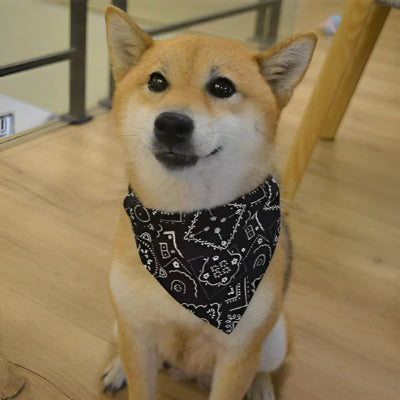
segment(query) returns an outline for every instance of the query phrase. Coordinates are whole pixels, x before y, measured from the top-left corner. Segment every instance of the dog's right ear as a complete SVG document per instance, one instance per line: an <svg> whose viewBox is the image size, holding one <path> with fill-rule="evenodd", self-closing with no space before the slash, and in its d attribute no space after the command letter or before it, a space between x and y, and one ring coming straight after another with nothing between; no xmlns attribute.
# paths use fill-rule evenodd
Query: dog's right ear
<svg viewBox="0 0 400 400"><path fill-rule="evenodd" d="M132 20L125 12L118 8L113 6L108 6L105 14L107 31L107 39L110 58L115 81L118 82L128 71L131 67L137 63L144 51L150 47L153 41L151 37L138 26Z"/></svg>

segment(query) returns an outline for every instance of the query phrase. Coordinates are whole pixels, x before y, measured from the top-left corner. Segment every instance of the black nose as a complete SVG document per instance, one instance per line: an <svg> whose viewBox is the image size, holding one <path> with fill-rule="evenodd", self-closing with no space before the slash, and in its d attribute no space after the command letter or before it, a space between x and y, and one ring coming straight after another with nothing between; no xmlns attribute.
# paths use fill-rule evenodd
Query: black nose
<svg viewBox="0 0 400 400"><path fill-rule="evenodd" d="M170 146L181 144L188 141L194 129L193 120L189 117L183 114L172 112L164 112L157 117L154 124L154 133L156 138L161 142Z"/></svg>

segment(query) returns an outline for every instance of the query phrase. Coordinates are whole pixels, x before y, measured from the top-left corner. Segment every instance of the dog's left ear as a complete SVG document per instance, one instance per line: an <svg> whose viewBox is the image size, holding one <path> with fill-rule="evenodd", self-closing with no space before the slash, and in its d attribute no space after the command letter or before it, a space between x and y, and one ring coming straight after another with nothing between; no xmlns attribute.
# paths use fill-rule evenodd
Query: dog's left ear
<svg viewBox="0 0 400 400"><path fill-rule="evenodd" d="M316 45L317 37L314 33L308 33L295 36L285 41L274 46L263 53L255 55L255 59L259 65L262 74L272 89L276 97L279 107L282 108L287 104L292 94L294 89L302 79L308 67Z"/></svg>
<svg viewBox="0 0 400 400"><path fill-rule="evenodd" d="M128 72L130 68L137 64L144 51L148 49L153 43L152 38L135 23L125 12L118 8L113 6L108 6L105 13L107 32L107 40L114 78L117 83Z"/></svg>

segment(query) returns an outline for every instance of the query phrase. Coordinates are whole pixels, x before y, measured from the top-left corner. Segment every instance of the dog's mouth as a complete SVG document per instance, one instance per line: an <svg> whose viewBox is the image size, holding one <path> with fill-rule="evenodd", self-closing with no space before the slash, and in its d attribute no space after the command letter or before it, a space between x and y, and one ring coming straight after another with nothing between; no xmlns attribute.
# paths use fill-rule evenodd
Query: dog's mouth
<svg viewBox="0 0 400 400"><path fill-rule="evenodd" d="M212 157L218 153L222 150L222 146L219 146L211 152L205 156L199 156L195 154L185 154L170 150L168 151L159 151L154 153L156 159L160 162L166 167L170 169L178 169L186 167L190 167L196 165L199 159L204 159Z"/></svg>

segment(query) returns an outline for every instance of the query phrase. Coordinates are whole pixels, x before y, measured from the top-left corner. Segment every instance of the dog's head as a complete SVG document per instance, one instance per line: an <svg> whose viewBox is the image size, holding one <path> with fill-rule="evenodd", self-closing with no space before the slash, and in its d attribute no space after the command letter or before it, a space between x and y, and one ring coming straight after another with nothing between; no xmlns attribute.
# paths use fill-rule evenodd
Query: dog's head
<svg viewBox="0 0 400 400"><path fill-rule="evenodd" d="M189 203L186 208L206 207L230 200L257 185L270 173L273 163L275 130L280 111L286 105L295 87L302 78L307 68L315 46L316 36L311 33L297 36L260 54L250 53L239 44L225 39L187 35L163 41L155 41L118 8L109 7L106 13L108 45L114 76L117 83L113 107L119 133L124 139L128 154L128 160L135 184L145 197L161 196L156 187L169 188L168 197L180 190L187 196L193 195L199 200L199 204ZM217 189L225 194L211 199L210 192Z"/></svg>

